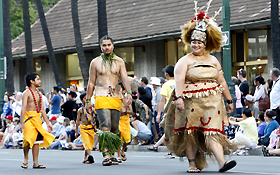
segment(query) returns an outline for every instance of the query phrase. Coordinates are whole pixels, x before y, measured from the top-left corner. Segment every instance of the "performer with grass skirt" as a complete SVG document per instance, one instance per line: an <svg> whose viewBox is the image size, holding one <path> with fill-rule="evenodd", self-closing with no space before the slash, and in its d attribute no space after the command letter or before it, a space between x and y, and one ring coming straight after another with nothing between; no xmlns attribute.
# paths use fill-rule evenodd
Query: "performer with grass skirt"
<svg viewBox="0 0 280 175"><path fill-rule="evenodd" d="M176 87L165 110L166 115L164 120L165 134L165 138L168 148L178 156L181 157L187 156L189 163L189 167L188 172L193 173L198 173L207 166L206 157L214 155L219 165L219 172L223 172L233 168L237 163L233 160L225 161L224 154L230 154L237 146L230 143L224 131L224 125L228 125L228 118L223 96L227 101L228 112L233 112L233 102L228 87L223 75L222 67L217 59L208 53L215 51L219 51L222 44L222 39L221 30L214 21L216 19L210 17L207 13L212 0L209 0L206 12L195 13L195 17L182 27L182 39L184 43L190 45L192 52L182 57L176 64L174 72ZM197 1L195 1L195 10L198 10ZM215 16L219 13L216 12Z"/></svg>
<svg viewBox="0 0 280 175"><path fill-rule="evenodd" d="M132 102L130 82L128 78L127 73L123 59L119 57L113 52L114 46L113 39L106 35L100 39L100 46L103 53L98 57L92 60L90 64L89 79L87 88L86 105L86 109L88 113L92 113L92 104L90 103L93 92L95 89L95 109L98 117L100 129L103 130L99 134L99 151L101 151L103 155L103 166L114 165L118 165L118 160L114 157L114 153L117 151L121 144L120 136L116 135L119 131L119 122L121 113L122 105L122 95L118 83L119 75L127 92L126 100L128 105Z"/></svg>

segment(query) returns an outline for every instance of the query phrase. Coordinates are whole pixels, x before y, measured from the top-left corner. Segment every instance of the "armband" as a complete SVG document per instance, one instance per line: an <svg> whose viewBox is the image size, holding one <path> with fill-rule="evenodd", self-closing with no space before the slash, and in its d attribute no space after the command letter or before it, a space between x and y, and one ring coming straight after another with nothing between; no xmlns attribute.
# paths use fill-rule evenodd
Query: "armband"
<svg viewBox="0 0 280 175"><path fill-rule="evenodd" d="M226 100L227 104L232 104L233 102L232 98L231 100Z"/></svg>
<svg viewBox="0 0 280 175"><path fill-rule="evenodd" d="M86 99L86 103L90 103L91 101L91 99Z"/></svg>
<svg viewBox="0 0 280 175"><path fill-rule="evenodd" d="M125 93L132 95L132 91L130 90L129 90Z"/></svg>
<svg viewBox="0 0 280 175"><path fill-rule="evenodd" d="M179 98L183 99L185 99L181 96L176 97L178 96L174 96L174 100L172 101L175 101L179 99Z"/></svg>

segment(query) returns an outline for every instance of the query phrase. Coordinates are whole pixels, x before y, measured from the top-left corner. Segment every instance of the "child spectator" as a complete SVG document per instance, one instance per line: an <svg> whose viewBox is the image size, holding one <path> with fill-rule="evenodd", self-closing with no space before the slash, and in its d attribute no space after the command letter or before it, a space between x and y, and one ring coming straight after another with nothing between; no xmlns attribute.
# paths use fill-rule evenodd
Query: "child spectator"
<svg viewBox="0 0 280 175"><path fill-rule="evenodd" d="M260 112L259 115L258 119L260 123L259 124L257 128L259 137L264 136L264 131L267 125L264 119L264 112Z"/></svg>

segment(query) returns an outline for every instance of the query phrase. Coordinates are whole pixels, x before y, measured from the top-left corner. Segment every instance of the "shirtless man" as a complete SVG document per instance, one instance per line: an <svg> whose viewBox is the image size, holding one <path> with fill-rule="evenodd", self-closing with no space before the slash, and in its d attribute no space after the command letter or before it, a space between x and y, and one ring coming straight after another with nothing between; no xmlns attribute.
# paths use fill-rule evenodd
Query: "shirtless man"
<svg viewBox="0 0 280 175"><path fill-rule="evenodd" d="M128 78L125 66L123 59L117 56L113 52L114 46L113 39L106 35L100 39L100 46L103 53L98 57L92 60L90 65L88 86L87 87L86 106L85 106L88 113L92 113L92 105L93 104L89 103L95 89L95 107L99 122L101 130L105 131L109 131L113 133L117 133L118 129L122 106L122 95L118 83L119 75L127 92L126 98L128 106L132 101L130 82ZM117 160L112 154L112 150L107 150L106 148L102 150L104 159L102 163L103 165L118 164Z"/></svg>
<svg viewBox="0 0 280 175"><path fill-rule="evenodd" d="M22 99L22 108L20 120L21 125L23 133L23 145L24 159L21 167L25 169L28 168L28 158L29 148L32 147L33 161L33 169L42 169L46 168L46 167L38 163L39 147L49 147L55 138L55 137L47 131L42 127L41 114L46 123L49 131L52 132L52 127L49 121L45 111L42 105L42 94L36 88L41 86L41 82L40 78L37 73L33 72L34 73L29 73L25 76L26 84L29 87L24 91Z"/></svg>

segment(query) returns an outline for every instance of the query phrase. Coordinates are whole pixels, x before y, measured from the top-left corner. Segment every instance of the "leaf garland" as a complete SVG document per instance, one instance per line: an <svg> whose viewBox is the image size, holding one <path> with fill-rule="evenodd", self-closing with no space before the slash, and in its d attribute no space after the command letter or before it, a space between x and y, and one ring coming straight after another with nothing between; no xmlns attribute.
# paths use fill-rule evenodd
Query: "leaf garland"
<svg viewBox="0 0 280 175"><path fill-rule="evenodd" d="M105 148L109 150L108 151L110 154L111 155L115 153L120 147L122 142L121 143L120 134L115 134L109 131L100 131L99 134L98 138L99 140L99 151L102 152L103 152Z"/></svg>
<svg viewBox="0 0 280 175"><path fill-rule="evenodd" d="M113 61L117 61L117 59L113 57L117 55L113 52L112 54L107 56L103 53L100 55L102 58L102 67L103 65L106 69L106 62L108 61L110 66L110 70L112 67Z"/></svg>

